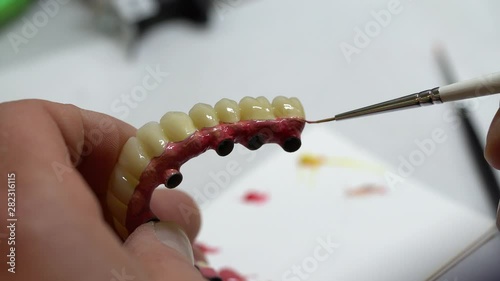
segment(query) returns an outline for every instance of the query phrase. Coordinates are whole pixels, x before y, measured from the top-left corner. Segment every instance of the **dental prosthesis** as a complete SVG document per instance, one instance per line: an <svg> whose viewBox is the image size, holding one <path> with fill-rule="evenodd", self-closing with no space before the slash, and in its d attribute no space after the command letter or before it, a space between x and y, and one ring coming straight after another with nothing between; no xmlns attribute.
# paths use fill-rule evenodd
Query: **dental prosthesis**
<svg viewBox="0 0 500 281"><path fill-rule="evenodd" d="M235 143L239 143L251 150L255 150L267 143L278 143L286 152L293 152L299 149L301 145L300 135L306 123L303 107L298 99L278 96L271 103L264 97L253 98L245 97L239 103L228 99L222 99L213 107L207 104L198 103L187 114L182 112L167 112L159 122L151 122L138 129L135 137L131 137L124 145L110 178L107 194L107 206L113 218L113 226L123 241L139 226L155 218L149 207L151 197L155 188L162 184L169 188L174 188L182 182L182 175L179 170L182 164L210 149L214 149L219 156L226 156L232 151Z"/></svg>

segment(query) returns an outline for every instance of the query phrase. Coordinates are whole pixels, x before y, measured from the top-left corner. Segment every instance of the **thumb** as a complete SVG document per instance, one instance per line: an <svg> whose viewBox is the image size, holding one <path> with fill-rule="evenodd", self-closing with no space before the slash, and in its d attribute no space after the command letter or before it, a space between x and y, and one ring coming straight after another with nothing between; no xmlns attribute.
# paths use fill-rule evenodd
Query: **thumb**
<svg viewBox="0 0 500 281"><path fill-rule="evenodd" d="M125 242L124 246L137 260L145 271L151 281L182 280L202 281L204 280L194 265L193 249L187 235L179 226L174 223L168 222L150 222L141 226L134 231Z"/></svg>
<svg viewBox="0 0 500 281"><path fill-rule="evenodd" d="M495 168L500 169L500 108L494 117L489 129L485 151L485 156L489 163ZM497 226L500 230L500 201L499 203L497 213Z"/></svg>
<svg viewBox="0 0 500 281"><path fill-rule="evenodd" d="M485 156L489 163L495 168L500 169L500 108L496 114L490 126L489 131L487 137L485 152Z"/></svg>

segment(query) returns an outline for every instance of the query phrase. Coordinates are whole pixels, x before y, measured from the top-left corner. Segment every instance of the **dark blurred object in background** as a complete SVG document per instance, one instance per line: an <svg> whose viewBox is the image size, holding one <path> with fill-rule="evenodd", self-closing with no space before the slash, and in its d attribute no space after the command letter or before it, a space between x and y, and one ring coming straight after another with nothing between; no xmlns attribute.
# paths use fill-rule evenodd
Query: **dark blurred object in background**
<svg viewBox="0 0 500 281"><path fill-rule="evenodd" d="M112 33L120 33L129 38L137 39L143 35L152 27L158 24L174 19L185 19L196 24L205 24L208 20L208 15L211 4L211 0L93 0L90 1L98 16L98 23L101 28Z"/></svg>

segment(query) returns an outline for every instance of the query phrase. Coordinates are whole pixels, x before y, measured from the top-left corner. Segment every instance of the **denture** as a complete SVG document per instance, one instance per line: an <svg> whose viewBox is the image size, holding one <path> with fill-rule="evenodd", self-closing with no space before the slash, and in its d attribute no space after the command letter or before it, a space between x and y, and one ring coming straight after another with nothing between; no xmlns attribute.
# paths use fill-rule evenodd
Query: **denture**
<svg viewBox="0 0 500 281"><path fill-rule="evenodd" d="M124 145L110 178L107 195L107 206L113 218L114 229L124 241L138 226L155 218L149 207L151 197L155 188L162 184L169 188L176 188L183 180L180 168L184 163L210 149L215 150L219 156L225 156L231 153L236 142L254 151L266 143L277 143L287 152L296 152L301 146L300 137L306 122L303 107L298 99L278 96L271 103L264 97L244 97L239 103L225 98L216 103L214 107L207 104L199 103L192 107L188 114L181 112L168 112L157 122L150 122L139 128L135 136L130 138Z"/></svg>

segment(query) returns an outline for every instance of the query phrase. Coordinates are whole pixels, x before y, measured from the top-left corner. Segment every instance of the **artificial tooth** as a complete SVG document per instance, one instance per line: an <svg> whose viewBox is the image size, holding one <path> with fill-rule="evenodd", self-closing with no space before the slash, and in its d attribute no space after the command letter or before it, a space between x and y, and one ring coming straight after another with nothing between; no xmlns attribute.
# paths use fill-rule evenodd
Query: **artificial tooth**
<svg viewBox="0 0 500 281"><path fill-rule="evenodd" d="M127 205L124 204L118 199L112 193L108 191L107 196L107 201L108 207L110 211L114 218L116 218L119 223L123 225L125 225L125 221L127 213Z"/></svg>
<svg viewBox="0 0 500 281"><path fill-rule="evenodd" d="M263 106L267 107L272 113L272 108L271 104L267 98L262 96L260 96L255 99L260 102Z"/></svg>
<svg viewBox="0 0 500 281"><path fill-rule="evenodd" d="M218 101L214 107L214 108L220 121L224 123L235 123L240 121L240 108L236 102L232 100L225 98Z"/></svg>
<svg viewBox="0 0 500 281"><path fill-rule="evenodd" d="M155 122L149 122L143 126L138 130L136 135L139 140L143 143L145 149L151 157L157 157L161 155L164 151L167 144L168 140L165 136L161 127L159 123Z"/></svg>
<svg viewBox="0 0 500 281"><path fill-rule="evenodd" d="M160 124L169 140L175 142L181 141L185 139L194 133L196 129L191 118L186 113L182 112L168 112L160 119Z"/></svg>
<svg viewBox="0 0 500 281"><path fill-rule="evenodd" d="M120 165L116 165L111 177L109 190L115 195L115 197L125 204L128 205L130 199L135 189L138 184L138 180L124 170Z"/></svg>
<svg viewBox="0 0 500 281"><path fill-rule="evenodd" d="M241 120L266 120L275 118L272 112L270 103L266 98L262 97L257 98L257 99L249 97L244 97L239 103L241 111Z"/></svg>
<svg viewBox="0 0 500 281"><path fill-rule="evenodd" d="M286 118L291 117L298 117L305 118L301 103L295 98L287 98L282 96L278 96L274 98L272 103L273 111L276 117Z"/></svg>
<svg viewBox="0 0 500 281"><path fill-rule="evenodd" d="M189 115L191 118L196 128L200 129L208 127L212 127L219 124L219 119L216 112L213 107L207 104L202 103L198 103L189 111Z"/></svg>
<svg viewBox="0 0 500 281"><path fill-rule="evenodd" d="M126 143L123 147L122 151L119 158L118 163L123 167L133 176L138 179L139 179L142 173L146 167L149 163L151 159L144 150L136 137L131 137Z"/></svg>
<svg viewBox="0 0 500 281"><path fill-rule="evenodd" d="M299 99L295 97L291 97L290 99L290 103L298 109L300 110L300 114L301 114L299 117L305 118L305 112L302 104Z"/></svg>

